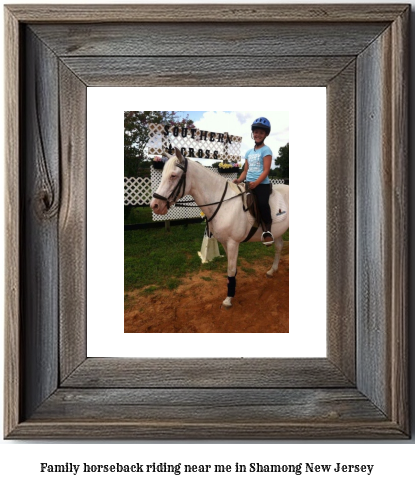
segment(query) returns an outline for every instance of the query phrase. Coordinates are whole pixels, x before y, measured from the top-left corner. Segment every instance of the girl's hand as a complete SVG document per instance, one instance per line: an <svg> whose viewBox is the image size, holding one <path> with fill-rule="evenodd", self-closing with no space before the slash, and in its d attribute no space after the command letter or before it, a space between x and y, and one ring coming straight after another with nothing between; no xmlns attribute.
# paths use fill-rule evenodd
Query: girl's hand
<svg viewBox="0 0 415 488"><path fill-rule="evenodd" d="M238 184L239 184L239 183L238 179L234 179L233 182L233 183Z"/></svg>
<svg viewBox="0 0 415 488"><path fill-rule="evenodd" d="M255 180L255 182L250 182L249 187L249 189L253 190L254 189L258 186L258 184Z"/></svg>

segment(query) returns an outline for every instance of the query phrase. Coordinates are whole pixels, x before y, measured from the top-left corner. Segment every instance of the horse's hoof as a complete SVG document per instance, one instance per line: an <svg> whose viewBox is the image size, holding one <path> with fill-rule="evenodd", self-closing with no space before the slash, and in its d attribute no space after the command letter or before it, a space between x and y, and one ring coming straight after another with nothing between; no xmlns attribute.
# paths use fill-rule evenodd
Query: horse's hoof
<svg viewBox="0 0 415 488"><path fill-rule="evenodd" d="M272 270L272 272L268 271L266 274L267 278L272 278L274 273Z"/></svg>
<svg viewBox="0 0 415 488"><path fill-rule="evenodd" d="M222 303L222 307L227 310L231 308L232 306L231 297L227 297Z"/></svg>

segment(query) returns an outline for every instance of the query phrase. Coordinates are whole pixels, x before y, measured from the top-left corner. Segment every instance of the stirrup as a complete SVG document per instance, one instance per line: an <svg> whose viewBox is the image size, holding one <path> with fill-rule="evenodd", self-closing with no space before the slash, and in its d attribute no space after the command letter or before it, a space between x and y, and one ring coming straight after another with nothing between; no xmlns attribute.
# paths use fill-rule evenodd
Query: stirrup
<svg viewBox="0 0 415 488"><path fill-rule="evenodd" d="M272 233L270 231L266 231L262 233L261 239L262 243L266 246L269 246L273 244L274 243L274 239ZM267 236L271 236L272 240L272 241L265 242L264 239L265 237L269 237Z"/></svg>

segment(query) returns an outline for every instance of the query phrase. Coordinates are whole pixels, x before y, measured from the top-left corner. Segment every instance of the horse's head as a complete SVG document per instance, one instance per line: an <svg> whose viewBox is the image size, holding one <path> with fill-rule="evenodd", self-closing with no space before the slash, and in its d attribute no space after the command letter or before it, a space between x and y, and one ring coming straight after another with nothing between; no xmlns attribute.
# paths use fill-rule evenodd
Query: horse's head
<svg viewBox="0 0 415 488"><path fill-rule="evenodd" d="M187 160L183 156L179 150L175 147L175 155L164 154L170 158L165 164L163 169L161 182L157 190L153 195L150 205L154 213L162 215L166 214L170 206L174 204L180 198L185 195L186 186Z"/></svg>

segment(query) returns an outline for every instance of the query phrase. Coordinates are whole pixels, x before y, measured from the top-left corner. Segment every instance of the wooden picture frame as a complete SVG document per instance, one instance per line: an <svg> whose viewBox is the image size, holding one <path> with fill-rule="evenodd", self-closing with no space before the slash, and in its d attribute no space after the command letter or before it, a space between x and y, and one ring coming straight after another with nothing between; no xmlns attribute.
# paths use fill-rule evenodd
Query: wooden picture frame
<svg viewBox="0 0 415 488"><path fill-rule="evenodd" d="M92 5L6 5L6 168L7 296L6 321L5 438L10 439L56 438L142 439L406 439L410 436L408 398L407 310L408 306L407 181L408 117L408 39L409 5L362 5ZM327 357L319 359L206 359L86 358L86 191L86 98L87 86L212 86L327 86L327 137Z"/></svg>

